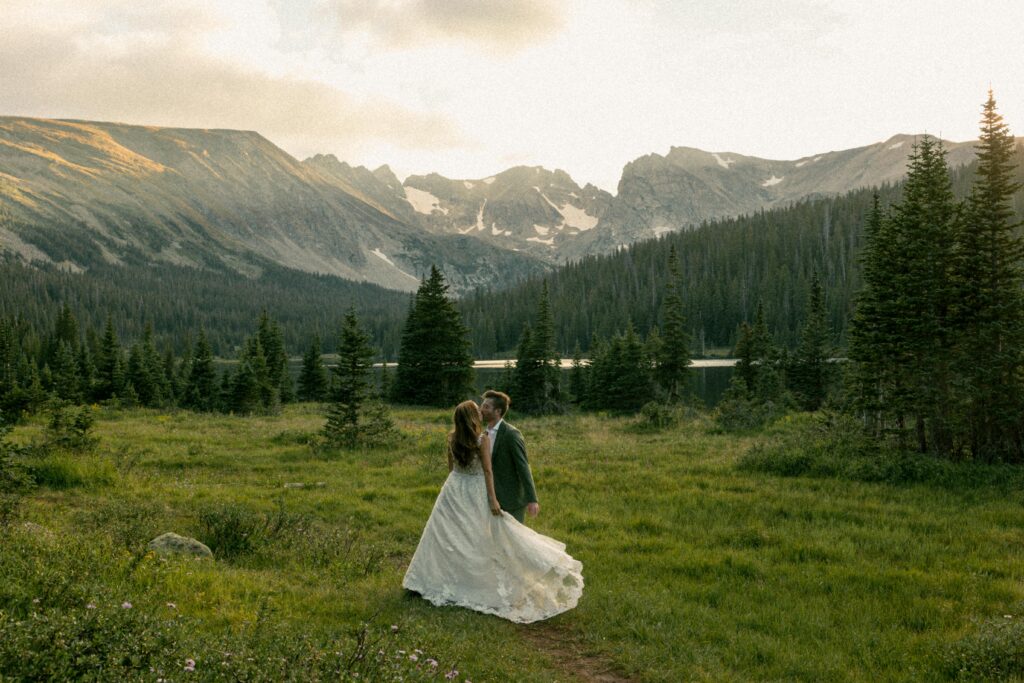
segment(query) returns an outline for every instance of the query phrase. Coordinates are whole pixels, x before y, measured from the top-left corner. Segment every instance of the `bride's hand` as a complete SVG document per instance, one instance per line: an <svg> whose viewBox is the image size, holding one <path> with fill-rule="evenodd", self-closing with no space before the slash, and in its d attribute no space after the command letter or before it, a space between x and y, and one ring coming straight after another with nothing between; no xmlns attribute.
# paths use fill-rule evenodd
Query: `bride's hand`
<svg viewBox="0 0 1024 683"><path fill-rule="evenodd" d="M501 508L499 503L495 500L490 502L490 509L493 516L498 516L502 513Z"/></svg>

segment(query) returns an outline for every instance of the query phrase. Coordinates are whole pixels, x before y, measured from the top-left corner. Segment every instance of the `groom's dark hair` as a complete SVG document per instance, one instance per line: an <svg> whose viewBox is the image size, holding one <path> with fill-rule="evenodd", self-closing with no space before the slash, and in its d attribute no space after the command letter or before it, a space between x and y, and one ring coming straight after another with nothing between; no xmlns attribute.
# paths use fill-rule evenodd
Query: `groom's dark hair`
<svg viewBox="0 0 1024 683"><path fill-rule="evenodd" d="M494 390L488 390L483 393L483 399L490 399L493 405L501 411L501 417L505 416L511 404L511 400L509 396L502 392Z"/></svg>

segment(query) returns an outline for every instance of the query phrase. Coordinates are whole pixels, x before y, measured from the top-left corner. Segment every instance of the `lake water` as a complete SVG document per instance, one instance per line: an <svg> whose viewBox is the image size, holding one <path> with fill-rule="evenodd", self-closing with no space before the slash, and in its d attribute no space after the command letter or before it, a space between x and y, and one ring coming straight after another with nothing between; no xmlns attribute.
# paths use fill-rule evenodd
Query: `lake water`
<svg viewBox="0 0 1024 683"><path fill-rule="evenodd" d="M693 367L689 368L690 382L689 390L704 402L706 407L711 408L717 404L728 387L733 371L732 365L715 365L704 367ZM476 367L476 387L479 392L492 388L501 381L504 371L503 367ZM562 367L562 387L568 387L570 382L569 369Z"/></svg>
<svg viewBox="0 0 1024 683"><path fill-rule="evenodd" d="M717 404L728 387L733 371L734 359L695 360L689 370L691 392L703 401L706 407L711 408ZM504 372L504 360L485 360L475 363L476 377L476 388L480 393L489 388L493 388L500 383ZM293 380L297 380L301 367L301 359L294 358L289 361L289 367ZM569 372L571 368L571 360L562 360L563 387L569 387ZM335 361L332 356L324 356L324 363L329 365ZM389 372L394 373L396 366L389 364ZM231 361L224 365L233 365Z"/></svg>

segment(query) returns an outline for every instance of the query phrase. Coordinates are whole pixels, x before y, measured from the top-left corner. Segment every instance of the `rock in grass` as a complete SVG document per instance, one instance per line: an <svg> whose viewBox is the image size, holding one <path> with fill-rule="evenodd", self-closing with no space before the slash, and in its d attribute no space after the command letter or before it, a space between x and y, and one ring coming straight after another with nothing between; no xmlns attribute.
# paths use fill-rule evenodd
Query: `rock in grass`
<svg viewBox="0 0 1024 683"><path fill-rule="evenodd" d="M163 555L189 555L199 557L213 557L213 553L208 546L193 538L181 536L172 532L168 532L161 535L149 542L147 549Z"/></svg>

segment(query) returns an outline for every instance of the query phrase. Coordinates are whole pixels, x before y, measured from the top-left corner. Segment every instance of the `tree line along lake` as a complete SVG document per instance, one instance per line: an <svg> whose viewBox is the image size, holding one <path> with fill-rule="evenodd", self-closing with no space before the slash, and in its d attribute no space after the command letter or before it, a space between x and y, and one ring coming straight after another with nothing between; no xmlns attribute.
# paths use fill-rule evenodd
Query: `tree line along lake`
<svg viewBox="0 0 1024 683"><path fill-rule="evenodd" d="M717 358L713 359L696 359L692 361L689 371L689 391L702 401L706 407L711 408L717 404L728 387L736 360L729 358ZM502 383L506 360L502 359L489 359L474 361L476 389L481 393L488 388L494 388ZM302 357L289 357L288 367L293 381L297 381L301 369ZM571 359L565 358L561 360L562 378L562 387L568 388L572 363ZM217 359L216 364L221 368L236 365L238 361L234 359ZM329 368L335 361L335 354L324 354L324 364ZM375 376L379 379L381 368L379 364L374 367ZM388 366L389 372L394 372L396 365L390 362Z"/></svg>

